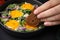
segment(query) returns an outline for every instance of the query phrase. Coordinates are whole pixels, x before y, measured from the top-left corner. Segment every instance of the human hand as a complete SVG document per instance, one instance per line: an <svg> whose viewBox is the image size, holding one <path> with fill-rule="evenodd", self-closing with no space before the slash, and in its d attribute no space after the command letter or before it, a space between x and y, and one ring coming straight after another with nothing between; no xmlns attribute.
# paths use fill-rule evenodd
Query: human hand
<svg viewBox="0 0 60 40"><path fill-rule="evenodd" d="M38 16L36 17L42 20L40 21L44 21L44 25L47 26L51 26L60 24L60 0L50 0L48 1L39 7L34 11L34 14Z"/></svg>

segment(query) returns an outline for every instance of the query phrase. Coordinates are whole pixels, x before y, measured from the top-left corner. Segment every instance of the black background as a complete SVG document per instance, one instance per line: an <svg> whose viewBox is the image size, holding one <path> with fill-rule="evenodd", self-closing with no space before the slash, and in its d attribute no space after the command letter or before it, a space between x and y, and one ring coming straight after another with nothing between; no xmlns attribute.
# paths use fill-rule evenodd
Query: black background
<svg viewBox="0 0 60 40"><path fill-rule="evenodd" d="M0 28L0 40L57 40L56 35L58 29L45 32L39 35L39 37L34 38L30 39L26 39L16 38L7 34L5 31ZM37 0L40 1L43 3L47 1L43 0Z"/></svg>

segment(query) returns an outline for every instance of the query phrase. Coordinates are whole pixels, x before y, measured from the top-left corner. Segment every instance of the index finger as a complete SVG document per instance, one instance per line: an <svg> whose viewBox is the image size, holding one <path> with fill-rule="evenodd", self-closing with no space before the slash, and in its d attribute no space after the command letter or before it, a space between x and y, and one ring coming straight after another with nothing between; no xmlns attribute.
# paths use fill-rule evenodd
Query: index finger
<svg viewBox="0 0 60 40"><path fill-rule="evenodd" d="M34 11L34 14L37 14L50 8L57 5L58 4L60 4L60 0L50 0L48 1L39 7Z"/></svg>

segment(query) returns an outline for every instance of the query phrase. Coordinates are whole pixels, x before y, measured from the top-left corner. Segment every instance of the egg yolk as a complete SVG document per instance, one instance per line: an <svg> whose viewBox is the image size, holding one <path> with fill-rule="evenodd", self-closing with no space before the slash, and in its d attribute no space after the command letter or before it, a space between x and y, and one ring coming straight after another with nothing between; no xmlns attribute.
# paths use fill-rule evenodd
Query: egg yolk
<svg viewBox="0 0 60 40"><path fill-rule="evenodd" d="M21 8L25 10L26 9L33 10L34 8L34 6L33 5L29 3L24 3L26 4L21 5Z"/></svg>
<svg viewBox="0 0 60 40"><path fill-rule="evenodd" d="M37 28L37 27L26 24L25 26L27 30L36 30Z"/></svg>
<svg viewBox="0 0 60 40"><path fill-rule="evenodd" d="M5 25L9 28L13 30L16 30L19 26L19 22L18 22L15 20L9 20L8 23L7 21Z"/></svg>
<svg viewBox="0 0 60 40"><path fill-rule="evenodd" d="M12 10L14 11L10 11L10 13L9 13L12 18L15 18L23 16L23 12L22 12L18 10Z"/></svg>

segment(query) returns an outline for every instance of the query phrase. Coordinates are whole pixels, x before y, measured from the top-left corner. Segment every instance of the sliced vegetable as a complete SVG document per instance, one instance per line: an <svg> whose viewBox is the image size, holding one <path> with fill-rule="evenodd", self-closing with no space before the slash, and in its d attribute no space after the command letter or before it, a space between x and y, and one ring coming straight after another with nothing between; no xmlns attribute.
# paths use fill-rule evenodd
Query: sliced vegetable
<svg viewBox="0 0 60 40"><path fill-rule="evenodd" d="M9 20L6 18L1 18L1 21L3 24L7 23L5 22Z"/></svg>
<svg viewBox="0 0 60 40"><path fill-rule="evenodd" d="M27 10L22 10L22 12L26 14L26 13L29 14L31 13L31 10L25 9Z"/></svg>
<svg viewBox="0 0 60 40"><path fill-rule="evenodd" d="M20 22L21 26L24 26L25 20L23 20Z"/></svg>
<svg viewBox="0 0 60 40"><path fill-rule="evenodd" d="M8 8L12 9L17 5L15 4L12 4L8 5Z"/></svg>
<svg viewBox="0 0 60 40"><path fill-rule="evenodd" d="M29 16L29 14L26 14L22 17L26 17L25 18Z"/></svg>

